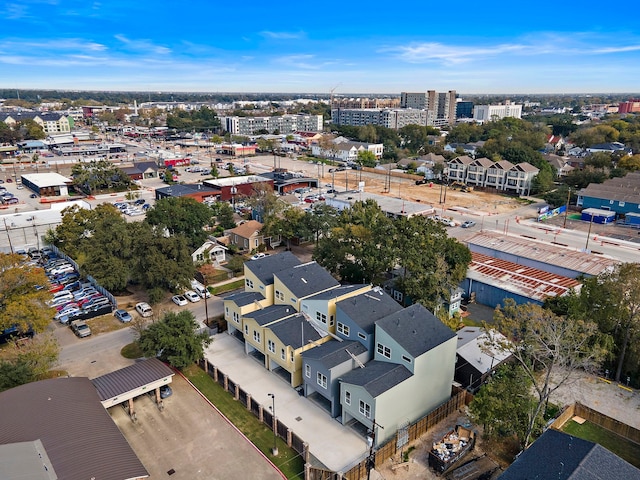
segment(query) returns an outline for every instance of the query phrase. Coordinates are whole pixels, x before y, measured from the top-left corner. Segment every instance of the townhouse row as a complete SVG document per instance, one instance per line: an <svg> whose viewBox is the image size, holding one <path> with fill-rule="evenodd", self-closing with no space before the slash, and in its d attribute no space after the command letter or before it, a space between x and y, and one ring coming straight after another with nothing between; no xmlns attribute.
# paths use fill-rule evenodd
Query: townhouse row
<svg viewBox="0 0 640 480"><path fill-rule="evenodd" d="M290 251L247 262L245 266L245 291L225 297L224 310L229 332L243 342L246 353L261 362L266 369L281 377L344 424L358 423L368 431L378 424L385 428L375 430L376 443L381 444L409 421L415 421L450 398L456 362L456 334L420 305L403 308L381 289L367 284L342 285L316 262L301 263Z"/></svg>
<svg viewBox="0 0 640 480"><path fill-rule="evenodd" d="M474 159L467 156L461 156L447 162L448 177L451 182L461 182L472 186L492 188L522 195L528 195L531 189L532 181L539 171L536 167L526 162L515 164L505 160L495 162L485 157Z"/></svg>

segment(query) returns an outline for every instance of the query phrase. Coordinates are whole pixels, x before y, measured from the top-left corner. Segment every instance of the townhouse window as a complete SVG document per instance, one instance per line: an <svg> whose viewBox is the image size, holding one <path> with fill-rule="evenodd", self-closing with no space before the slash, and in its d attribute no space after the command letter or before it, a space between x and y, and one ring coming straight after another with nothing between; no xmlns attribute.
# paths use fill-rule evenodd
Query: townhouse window
<svg viewBox="0 0 640 480"><path fill-rule="evenodd" d="M294 361L294 354L293 349L290 354L290 362L293 363Z"/></svg>
<svg viewBox="0 0 640 480"><path fill-rule="evenodd" d="M235 323L239 323L240 316L237 312L233 312L233 320Z"/></svg>
<svg viewBox="0 0 640 480"><path fill-rule="evenodd" d="M330 317L330 326L333 326L334 324L334 317L332 314Z"/></svg>
<svg viewBox="0 0 640 480"><path fill-rule="evenodd" d="M225 317L228 318L229 314L229 307L225 306Z"/></svg>
<svg viewBox="0 0 640 480"><path fill-rule="evenodd" d="M391 349L388 347L380 343L377 343L377 353L385 357L390 359L391 357Z"/></svg>
<svg viewBox="0 0 640 480"><path fill-rule="evenodd" d="M359 402L359 413L367 418L371 418L371 407L365 402L361 400Z"/></svg>
<svg viewBox="0 0 640 480"><path fill-rule="evenodd" d="M351 405L351 394L349 391L345 391L345 394L344 401L346 405Z"/></svg>
<svg viewBox="0 0 640 480"><path fill-rule="evenodd" d="M324 324L328 323L327 322L327 318L326 315L320 312L316 312L316 319L320 322Z"/></svg>
<svg viewBox="0 0 640 480"><path fill-rule="evenodd" d="M337 328L338 333L339 333L347 337L349 336L349 332L350 332L349 326L346 325L338 321Z"/></svg>
<svg viewBox="0 0 640 480"><path fill-rule="evenodd" d="M395 301L401 302L403 298L403 296L402 292L395 290L393 292L393 297Z"/></svg>
<svg viewBox="0 0 640 480"><path fill-rule="evenodd" d="M285 350L283 347L281 350L281 359L284 360L286 359L286 355Z"/></svg>
<svg viewBox="0 0 640 480"><path fill-rule="evenodd" d="M279 301L284 301L284 293L277 290L276 289L275 294L276 299L281 300Z"/></svg>
<svg viewBox="0 0 640 480"><path fill-rule="evenodd" d="M252 289L254 285L252 280L248 279L246 279L245 282L246 287Z"/></svg>
<svg viewBox="0 0 640 480"><path fill-rule="evenodd" d="M402 354L402 358L405 362L410 363L412 362L411 358L407 356L403 355Z"/></svg>
<svg viewBox="0 0 640 480"><path fill-rule="evenodd" d="M248 325L245 325L244 331L246 332L244 333L248 335L249 333L249 329Z"/></svg>
<svg viewBox="0 0 640 480"><path fill-rule="evenodd" d="M367 339L366 335L360 332L358 332L358 337L363 340L366 340Z"/></svg>
<svg viewBox="0 0 640 480"><path fill-rule="evenodd" d="M310 378L311 374L311 368L309 364L305 364L305 376L308 378Z"/></svg>
<svg viewBox="0 0 640 480"><path fill-rule="evenodd" d="M260 333L258 331L254 330L253 333L253 338L255 342L260 342Z"/></svg>
<svg viewBox="0 0 640 480"><path fill-rule="evenodd" d="M297 299L293 297L291 299L291 303L293 304L297 303Z"/></svg>
<svg viewBox="0 0 640 480"><path fill-rule="evenodd" d="M275 353L275 344L272 340L268 340L268 348L269 352L274 353Z"/></svg>
<svg viewBox="0 0 640 480"><path fill-rule="evenodd" d="M322 388L326 389L327 387L327 377L323 374L319 372L317 374L317 384L321 386Z"/></svg>
<svg viewBox="0 0 640 480"><path fill-rule="evenodd" d="M619 201L619 205L620 207L624 207L625 205L625 201Z"/></svg>

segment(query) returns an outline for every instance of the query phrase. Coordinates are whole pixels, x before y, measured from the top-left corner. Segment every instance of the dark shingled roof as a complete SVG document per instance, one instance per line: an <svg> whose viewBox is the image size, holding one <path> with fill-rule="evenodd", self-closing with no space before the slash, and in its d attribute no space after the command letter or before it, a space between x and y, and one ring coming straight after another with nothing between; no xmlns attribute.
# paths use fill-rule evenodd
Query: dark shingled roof
<svg viewBox="0 0 640 480"><path fill-rule="evenodd" d="M373 334L375 322L403 309L403 307L381 289L376 288L371 291L343 300L335 305L364 330L369 334Z"/></svg>
<svg viewBox="0 0 640 480"><path fill-rule="evenodd" d="M140 387L174 375L173 370L156 358L151 358L93 379L92 381L97 391L101 401L117 397L127 392L140 388Z"/></svg>
<svg viewBox="0 0 640 480"><path fill-rule="evenodd" d="M281 321L269 327L269 328L280 341L286 345L296 349L300 348L310 343L321 339L322 338L315 328L304 318L303 314L299 314Z"/></svg>
<svg viewBox="0 0 640 480"><path fill-rule="evenodd" d="M94 386L88 378L74 377L50 379L26 384L0 393L0 409L3 413L0 430L0 444L34 441L40 439L59 479L67 480L85 480L93 478L104 480L119 480L142 477L148 477L148 473L110 416L101 404Z"/></svg>
<svg viewBox="0 0 640 480"><path fill-rule="evenodd" d="M413 375L405 366L387 362L375 361L371 361L365 364L365 368L356 368L339 378L342 382L363 387L372 397L376 397L411 377Z"/></svg>
<svg viewBox="0 0 640 480"><path fill-rule="evenodd" d="M301 264L299 259L289 251L285 251L285 252L275 255L268 256L255 261L245 262L245 269L247 269L257 277L263 284L268 285L273 284L273 275L279 272Z"/></svg>
<svg viewBox="0 0 640 480"><path fill-rule="evenodd" d="M298 299L307 297L312 295L340 285L340 283L325 269L315 262L310 262L305 264L299 265L277 273L275 275L292 293Z"/></svg>
<svg viewBox="0 0 640 480"><path fill-rule="evenodd" d="M343 342L333 339L303 353L303 358L314 359L319 360L322 365L328 369L332 368L347 361L352 360L352 358L347 351L356 356L368 351L361 343L353 341L351 342Z"/></svg>
<svg viewBox="0 0 640 480"><path fill-rule="evenodd" d="M376 325L387 333L402 347L415 358L449 340L456 337L455 332L445 325L423 306L418 304L414 304L377 322Z"/></svg>
<svg viewBox="0 0 640 480"><path fill-rule="evenodd" d="M255 311L245 315L244 317L253 319L261 326L263 326L280 319L293 315L297 313L293 307L284 305L273 305L260 310Z"/></svg>
<svg viewBox="0 0 640 480"><path fill-rule="evenodd" d="M580 439L552 429L548 429L526 450L515 461L501 476L499 480L602 480L615 479L636 480L640 479L640 470L601 446L592 442Z"/></svg>
<svg viewBox="0 0 640 480"><path fill-rule="evenodd" d="M260 302L266 298L261 294L262 293L249 291L250 292L242 292L233 294L228 296L224 298L225 302L226 300L233 301L236 305L240 307L248 305L257 301Z"/></svg>
<svg viewBox="0 0 640 480"><path fill-rule="evenodd" d="M330 300L345 295L363 288L369 284L356 284L354 285L342 285L336 288L313 295L306 298L312 300Z"/></svg>

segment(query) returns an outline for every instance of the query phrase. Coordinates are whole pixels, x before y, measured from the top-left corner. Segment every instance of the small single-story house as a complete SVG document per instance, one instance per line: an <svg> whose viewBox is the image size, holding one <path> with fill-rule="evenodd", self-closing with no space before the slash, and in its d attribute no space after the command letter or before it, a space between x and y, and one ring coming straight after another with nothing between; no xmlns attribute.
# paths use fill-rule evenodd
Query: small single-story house
<svg viewBox="0 0 640 480"><path fill-rule="evenodd" d="M194 263L212 263L219 265L226 262L226 255L227 247L221 245L217 242L212 240L206 240L197 250L192 253L192 256Z"/></svg>
<svg viewBox="0 0 640 480"><path fill-rule="evenodd" d="M231 245L234 245L243 251L251 251L258 248L262 244L264 244L264 236L260 233L262 229L263 224L254 220L248 220L238 226L225 232L229 237Z"/></svg>
<svg viewBox="0 0 640 480"><path fill-rule="evenodd" d="M462 387L474 392L478 390L488 376L500 365L511 357L510 353L503 350L496 346L506 342L506 337L494 330L487 332L482 327L466 327L457 331L456 368L454 378Z"/></svg>

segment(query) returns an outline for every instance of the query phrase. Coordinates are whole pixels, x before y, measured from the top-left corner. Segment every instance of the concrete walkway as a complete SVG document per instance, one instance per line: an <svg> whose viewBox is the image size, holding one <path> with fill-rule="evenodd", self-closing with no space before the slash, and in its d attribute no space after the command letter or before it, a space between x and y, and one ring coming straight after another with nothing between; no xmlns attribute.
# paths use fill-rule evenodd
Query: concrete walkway
<svg viewBox="0 0 640 480"><path fill-rule="evenodd" d="M286 382L276 375L268 371L256 360L244 354L243 346L239 341L225 332L214 336L214 340L205 352L206 359L218 368L266 408L271 406L272 400L267 396L270 392L275 395L276 416L310 446L310 453L332 471L346 471L353 464L364 457L367 452L366 440L347 427L332 419L328 413L306 398L301 396Z"/></svg>

